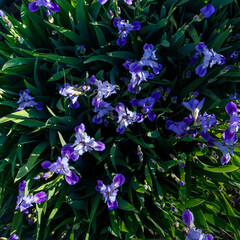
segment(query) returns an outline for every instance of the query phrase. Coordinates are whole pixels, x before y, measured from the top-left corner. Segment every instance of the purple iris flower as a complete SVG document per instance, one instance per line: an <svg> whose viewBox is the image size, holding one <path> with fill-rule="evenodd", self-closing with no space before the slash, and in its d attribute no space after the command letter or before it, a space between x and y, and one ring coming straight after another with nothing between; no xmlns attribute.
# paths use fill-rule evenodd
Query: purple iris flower
<svg viewBox="0 0 240 240"><path fill-rule="evenodd" d="M69 162L68 164L69 158L65 156L66 157L58 157L57 161L53 163L52 163L48 161L44 161L41 165L43 168L49 170L49 171L48 174L44 174L43 176L44 178L48 178L50 174L49 173L55 173L64 175L65 177L66 182L70 185L74 185L75 184L79 181L79 177L72 171L69 168Z"/></svg>
<svg viewBox="0 0 240 240"><path fill-rule="evenodd" d="M149 97L144 99L136 100L138 99L133 99L129 102L134 106L138 106L137 107L141 106L142 108L142 112L146 114L147 114L149 120L154 121L156 117L156 115L153 111L153 105L160 99L161 95L159 92L155 92Z"/></svg>
<svg viewBox="0 0 240 240"><path fill-rule="evenodd" d="M79 181L79 177L74 172L69 169L69 159L71 159L74 161L76 161L79 157L79 155L75 154L74 153L74 148L70 145L64 145L61 150L61 153L62 157L58 157L57 161L53 163L49 162L51 161L46 161L42 162L41 167L42 165L43 169L50 170L44 174L43 177L43 178L47 179L53 175L53 173L60 174L64 175L65 177L66 182L70 185L74 185L75 184Z"/></svg>
<svg viewBox="0 0 240 240"><path fill-rule="evenodd" d="M148 44L146 43L143 48L144 52L142 59L141 57L140 65L144 66L148 66L151 67L154 73L155 74L159 74L160 70L162 69L162 65L157 63L156 60L159 60L157 59L155 54L156 50L154 50L154 46L152 44Z"/></svg>
<svg viewBox="0 0 240 240"><path fill-rule="evenodd" d="M17 205L15 209L19 209L22 212L26 214L30 213L29 212L28 208L33 206L33 203L41 203L45 201L46 201L47 197L46 193L42 191L34 195L25 195L26 181L24 180L23 182L19 184L18 191L19 189L19 194L17 197Z"/></svg>
<svg viewBox="0 0 240 240"><path fill-rule="evenodd" d="M122 46L124 46L126 43L126 38L131 31L136 31L141 29L141 25L139 21L135 21L130 24L120 18L115 17L113 22L113 26L118 28L118 31L119 37L117 41L117 45Z"/></svg>
<svg viewBox="0 0 240 240"><path fill-rule="evenodd" d="M186 135L188 128L189 124L185 121L177 122L175 122L171 120L167 120L165 124L165 128L168 130L170 130L178 135L176 136L179 137L184 137Z"/></svg>
<svg viewBox="0 0 240 240"><path fill-rule="evenodd" d="M141 87L139 86L142 82L143 81L147 81L147 79L152 79L154 75L150 73L147 71L141 71L137 72L130 72L131 74L131 78L130 82L128 86L128 91L133 92L131 93L136 93L136 92L141 90Z"/></svg>
<svg viewBox="0 0 240 240"><path fill-rule="evenodd" d="M185 225L189 228L191 228L195 226L194 223L194 216L192 212L188 209L184 211L183 210L182 217L183 221Z"/></svg>
<svg viewBox="0 0 240 240"><path fill-rule="evenodd" d="M143 117L142 114L139 114L135 112L130 111L129 109L125 107L123 103L119 103L117 107L115 109L118 114L118 121L119 125L116 130L117 133L123 134L125 130L126 127L128 127L128 125L132 124L135 122L137 122L138 123L143 121Z"/></svg>
<svg viewBox="0 0 240 240"><path fill-rule="evenodd" d="M18 234L14 234L10 236L9 240L16 240L20 238L16 235Z"/></svg>
<svg viewBox="0 0 240 240"><path fill-rule="evenodd" d="M38 110L42 110L43 108L43 103L39 102L35 102L33 97L28 94L31 92L27 89L23 90L21 90L20 93L20 97L17 103L19 104L19 106L16 111L20 111L27 107L34 107Z"/></svg>
<svg viewBox="0 0 240 240"><path fill-rule="evenodd" d="M191 111L192 116L195 122L197 120L198 116L198 115L200 111L203 106L205 98L203 98L200 102L196 99L190 99L190 101L188 102L182 102L182 103L184 106L185 107L190 111Z"/></svg>
<svg viewBox="0 0 240 240"><path fill-rule="evenodd" d="M115 87L116 87L115 85L110 83L107 81L102 82L101 80L97 80L94 75L90 78L88 79L89 83L93 85L96 85L98 89L95 91L97 91L97 95L93 98L92 103L93 106L95 107L99 107L100 105L100 103L103 99L108 97L116 93Z"/></svg>
<svg viewBox="0 0 240 240"><path fill-rule="evenodd" d="M73 145L74 149L74 154L77 155L82 155L86 152L94 150L97 151L103 151L105 148L105 144L99 141L95 141L95 140L92 136L92 138L86 134L85 130L85 126L82 122L80 125L75 128L76 133L75 137L76 137L75 141Z"/></svg>
<svg viewBox="0 0 240 240"><path fill-rule="evenodd" d="M123 185L125 181L125 177L121 174L117 174L113 179L113 181L111 185L106 185L100 180L97 181L97 186L94 188L102 194L105 200L105 204L107 201L107 205L109 210L113 210L117 208L118 207L118 203L116 199L118 190L119 187Z"/></svg>
<svg viewBox="0 0 240 240"><path fill-rule="evenodd" d="M222 55L217 53L212 49L209 50L206 45L202 42L200 42L196 47L196 52L192 57L190 63L191 64L195 64L197 60L198 56L198 55L203 54L204 56L203 62L199 65L197 66L195 70L196 74L200 76L201 77L205 76L206 72L207 74L207 68L210 67L211 69L214 64L223 65L225 62L225 57Z"/></svg>
<svg viewBox="0 0 240 240"><path fill-rule="evenodd" d="M111 111L115 110L114 109L111 105L111 104L106 102L103 100L102 100L97 108L96 106L93 111L96 112L98 113L93 117L92 121L97 124L101 124L103 120L103 117Z"/></svg>
<svg viewBox="0 0 240 240"><path fill-rule="evenodd" d="M127 60L124 64L124 66L129 69L129 71L131 74L131 78L130 83L128 86L128 90L133 93L137 93L136 92L141 90L141 89L140 85L142 81L147 81L148 79L152 79L154 78L154 74L159 74L160 70L162 69L162 65L157 63L156 60L158 60L156 57L154 47L152 44L148 44L146 43L143 48L144 52L144 53L140 61L131 63ZM144 70L144 67L149 67L151 68L153 72L148 72L149 68L146 69L148 70Z"/></svg>
<svg viewBox="0 0 240 240"><path fill-rule="evenodd" d="M51 0L36 0L36 2L33 2L28 5L29 11L34 12L38 10L41 6L43 6L47 8L47 15L49 15L50 11L55 12L59 12L59 6L55 3L51 2Z"/></svg>
<svg viewBox="0 0 240 240"><path fill-rule="evenodd" d="M83 95L88 91L90 90L90 86L89 86L85 83L81 86L76 85L72 85L72 86L68 83L67 83L60 87L59 92L60 95L67 97L68 100L69 98L71 102L70 105L71 108L79 108L79 102L77 101L79 96L82 95Z"/></svg>
<svg viewBox="0 0 240 240"><path fill-rule="evenodd" d="M209 18L215 11L215 7L214 9L213 5L208 5L200 9L201 13L204 17Z"/></svg>

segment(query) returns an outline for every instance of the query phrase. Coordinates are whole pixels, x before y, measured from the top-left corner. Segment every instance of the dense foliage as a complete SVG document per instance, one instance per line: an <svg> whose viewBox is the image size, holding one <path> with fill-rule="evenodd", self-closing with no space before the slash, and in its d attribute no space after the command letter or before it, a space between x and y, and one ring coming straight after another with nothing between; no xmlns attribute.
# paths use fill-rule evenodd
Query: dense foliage
<svg viewBox="0 0 240 240"><path fill-rule="evenodd" d="M91 239L203 239L240 239L239 220L240 155L238 139L240 120L237 109L240 99L238 92L240 34L240 8L237 1L231 0L196 1L192 0L75 0L29 1L24 0L18 10L22 13L20 21L10 14L1 12L0 22L4 27L1 33L5 39L0 45L0 236L12 239ZM193 238L193 234L198 234L198 238Z"/></svg>

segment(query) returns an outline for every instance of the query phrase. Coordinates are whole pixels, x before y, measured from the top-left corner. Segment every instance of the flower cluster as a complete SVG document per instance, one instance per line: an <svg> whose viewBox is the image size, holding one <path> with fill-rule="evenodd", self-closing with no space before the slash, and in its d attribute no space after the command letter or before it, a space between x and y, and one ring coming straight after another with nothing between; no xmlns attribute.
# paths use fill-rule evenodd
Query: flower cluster
<svg viewBox="0 0 240 240"><path fill-rule="evenodd" d="M208 67L212 68L212 66L216 64L221 65L225 64L225 57L222 55L217 53L212 49L209 50L206 45L202 42L200 42L196 47L196 51L194 55L192 57L190 63L190 65L194 65L197 61L199 56L202 54L204 55L204 58L202 63L197 66L195 70L196 74L200 76L201 77L205 76L206 72L207 74L207 69Z"/></svg>
<svg viewBox="0 0 240 240"><path fill-rule="evenodd" d="M113 210L117 208L118 207L118 203L116 199L118 190L119 187L123 185L125 181L125 177L121 174L116 174L116 175L113 179L113 181L111 185L106 185L100 180L97 181L97 186L94 188L102 194L105 200L105 204L107 201L107 205L109 210Z"/></svg>
<svg viewBox="0 0 240 240"><path fill-rule="evenodd" d="M33 97L29 95L30 91L27 89L23 90L21 90L20 93L20 97L17 103L19 104L19 106L16 111L20 111L25 109L27 107L34 107L38 110L42 110L43 108L43 104L42 102L38 102L34 101L34 97Z"/></svg>
<svg viewBox="0 0 240 240"><path fill-rule="evenodd" d="M195 137L199 134L203 139L207 140L207 145L210 147L217 147L222 153L221 162L222 166L230 161L230 153L233 157L233 152L235 145L234 145L238 139L236 132L238 131L240 124L240 117L237 113L237 107L235 103L231 102L227 104L225 108L227 113L230 117L230 122L228 127L222 135L223 139L221 142L211 136L210 131L211 128L216 126L217 120L214 114L210 115L205 112L203 115L199 114L204 102L204 98L200 102L196 99L192 99L188 102L181 103L192 113L188 116L190 117L186 117L180 122L174 122L171 120L167 120L165 124L166 129L172 131L177 134L177 137L184 137L187 133L191 135L189 136ZM193 121L193 129L190 129L190 125Z"/></svg>
<svg viewBox="0 0 240 240"><path fill-rule="evenodd" d="M131 63L129 61L125 61L124 66L129 69L131 76L130 84L128 86L128 90L133 93L134 93L141 90L140 83L149 79L153 79L154 75L155 74L159 74L160 70L162 69L162 65L157 63L156 60L158 60L156 57L154 47L152 44L148 44L146 43L143 48L144 52L144 53L140 61ZM151 72L149 71L149 67L153 71Z"/></svg>
<svg viewBox="0 0 240 240"><path fill-rule="evenodd" d="M117 45L122 46L124 46L126 43L126 38L131 31L137 31L141 29L141 25L139 21L135 21L131 23L131 24L120 18L115 17L114 19L113 26L118 28L118 31L119 37L117 41Z"/></svg>
<svg viewBox="0 0 240 240"><path fill-rule="evenodd" d="M34 12L38 10L41 6L43 6L47 8L46 12L48 16L52 14L51 13L50 11L55 12L59 12L59 6L55 3L54 3L50 0L36 0L36 1L31 3L28 5L29 11Z"/></svg>
<svg viewBox="0 0 240 240"><path fill-rule="evenodd" d="M76 127L75 126L76 138L74 143L72 146L68 144L63 146L61 150L61 157L59 156L56 162L52 163L49 161L44 161L41 165L44 169L49 170L43 176L43 178L47 179L51 177L54 173L60 174L65 176L65 178L66 182L70 185L74 185L75 184L79 181L79 176L78 178L77 174L70 170L69 163L70 159L74 161L78 160L79 156L83 155L86 152L94 150L97 151L103 151L105 148L105 144L99 141L95 141L95 139L88 136L86 132L85 131L85 126L83 123ZM39 179L38 175L35 179Z"/></svg>
<svg viewBox="0 0 240 240"><path fill-rule="evenodd" d="M186 239L187 240L213 240L214 236L213 238L212 234L204 234L201 229L196 229L195 225L194 224L194 216L192 212L188 209L182 213L182 215L183 221L185 225L189 228L188 235Z"/></svg>
<svg viewBox="0 0 240 240"><path fill-rule="evenodd" d="M80 105L78 101L77 101L79 96L81 95L85 95L86 92L90 90L90 86L85 83L81 86L75 85L72 86L68 83L67 83L60 87L59 92L60 95L65 96L71 101L70 106L72 108L79 108Z"/></svg>
<svg viewBox="0 0 240 240"><path fill-rule="evenodd" d="M95 97L94 97L92 101L92 105L95 107L93 111L96 113L97 113L93 118L92 120L93 122L98 124L102 123L103 119L103 117L109 113L110 111L114 110L114 109L109 102L108 104L105 100L102 100L107 98L113 94L117 93L116 92L115 88L116 86L112 84L107 81L102 82L101 80L97 80L93 74L88 80L90 84L97 86L97 89L94 91L97 93Z"/></svg>
<svg viewBox="0 0 240 240"><path fill-rule="evenodd" d="M19 189L19 194L17 197L17 205L15 209L19 209L22 212L26 214L30 213L29 212L28 208L33 206L33 203L41 203L45 201L46 201L47 197L46 193L42 191L34 195L25 195L26 181L24 180L23 182L19 184L18 191Z"/></svg>

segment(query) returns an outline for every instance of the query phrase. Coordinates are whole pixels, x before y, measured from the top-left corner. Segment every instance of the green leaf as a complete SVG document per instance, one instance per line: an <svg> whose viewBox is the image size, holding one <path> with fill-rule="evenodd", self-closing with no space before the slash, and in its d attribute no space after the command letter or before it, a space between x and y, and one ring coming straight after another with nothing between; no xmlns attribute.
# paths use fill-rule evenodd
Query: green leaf
<svg viewBox="0 0 240 240"><path fill-rule="evenodd" d="M41 154L47 147L50 144L47 142L42 142L35 147L30 156L28 159L27 163L19 169L18 173L14 181L15 182L19 180L32 170L32 169L36 164L36 162Z"/></svg>
<svg viewBox="0 0 240 240"><path fill-rule="evenodd" d="M88 21L86 17L85 6L85 0L80 0L82 1L77 1L76 14L76 18L77 24L79 31L84 38L85 40L86 38L85 42L90 41L91 38L90 37L87 22L88 24Z"/></svg>
<svg viewBox="0 0 240 240"><path fill-rule="evenodd" d="M229 28L219 35L213 44L212 44L210 48L213 48L214 51L218 51L220 49L227 38L229 34L232 30L232 27L229 27Z"/></svg>
<svg viewBox="0 0 240 240"><path fill-rule="evenodd" d="M115 143L114 143L110 151L110 158L115 170L117 171L115 160L115 156L117 147Z"/></svg>
<svg viewBox="0 0 240 240"><path fill-rule="evenodd" d="M54 74L48 81L49 82L56 81L66 76L72 69L73 68L67 68L69 69L64 69L61 71Z"/></svg>
<svg viewBox="0 0 240 240"><path fill-rule="evenodd" d="M228 220L229 218L230 225L234 228L236 233L234 235L236 239L239 239L240 237L240 232L238 227L239 225L239 221L231 206L230 205L222 192L219 193L221 194L225 205L224 204L225 211L226 209Z"/></svg>
<svg viewBox="0 0 240 240"><path fill-rule="evenodd" d="M132 205L120 197L118 197L119 208L118 206L118 208L122 210L128 211L132 211L136 213L138 213L137 209Z"/></svg>
<svg viewBox="0 0 240 240"><path fill-rule="evenodd" d="M76 44L82 44L83 41L84 43L84 38L71 30L65 28L60 26L55 25L47 21L44 21L48 24L63 35L71 40Z"/></svg>
<svg viewBox="0 0 240 240"><path fill-rule="evenodd" d="M197 199L192 199L187 201L185 202L187 203L178 205L178 208L183 209L185 209L195 207L202 204L204 201L205 200Z"/></svg>
<svg viewBox="0 0 240 240"><path fill-rule="evenodd" d="M2 70L4 70L8 68L14 67L22 65L25 65L34 64L34 58L25 58L17 57L8 61L3 65Z"/></svg>
<svg viewBox="0 0 240 240"><path fill-rule="evenodd" d="M14 215L11 228L11 235L16 232L18 232L20 228L22 225L23 217L23 213L18 210L14 212Z"/></svg>
<svg viewBox="0 0 240 240"><path fill-rule="evenodd" d="M118 222L117 217L115 211L109 211L109 214L111 225L113 229L113 230L120 239L121 237L121 235Z"/></svg>
<svg viewBox="0 0 240 240"><path fill-rule="evenodd" d="M235 171L239 169L239 167L232 165L222 165L217 167L213 167L209 165L205 164L200 161L199 162L199 163L195 165L205 170L210 172L221 173L231 172Z"/></svg>

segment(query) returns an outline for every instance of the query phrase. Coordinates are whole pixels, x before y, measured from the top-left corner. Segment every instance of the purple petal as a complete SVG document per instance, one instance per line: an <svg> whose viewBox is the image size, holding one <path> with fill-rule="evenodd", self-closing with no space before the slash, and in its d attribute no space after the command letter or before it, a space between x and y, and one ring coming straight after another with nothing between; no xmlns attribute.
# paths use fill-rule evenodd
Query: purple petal
<svg viewBox="0 0 240 240"><path fill-rule="evenodd" d="M214 9L213 5L208 5L200 9L201 12L203 16L206 16L204 17L209 18L215 11L215 7Z"/></svg>
<svg viewBox="0 0 240 240"><path fill-rule="evenodd" d="M59 12L59 6L55 3L51 3L53 2L49 3L52 5L48 6L48 9L54 12Z"/></svg>
<svg viewBox="0 0 240 240"><path fill-rule="evenodd" d="M35 3L37 2L32 2L34 3L30 3L28 6L29 11L34 12L38 10L39 8L39 6Z"/></svg>
<svg viewBox="0 0 240 240"><path fill-rule="evenodd" d="M66 182L70 185L74 185L75 184L79 181L79 177L78 177L76 173L75 175L75 173L71 171L71 176L65 176L65 178Z"/></svg>
<svg viewBox="0 0 240 240"><path fill-rule="evenodd" d="M79 154L71 154L70 156L70 160L71 159L74 161L78 160L79 156Z"/></svg>
<svg viewBox="0 0 240 240"><path fill-rule="evenodd" d="M75 131L77 134L79 130L83 132L85 132L85 126L82 122L80 125L76 126L74 130L75 130Z"/></svg>
<svg viewBox="0 0 240 240"><path fill-rule="evenodd" d="M113 178L113 182L115 187L119 187L124 184L125 180L125 178L122 174L118 174Z"/></svg>
<svg viewBox="0 0 240 240"><path fill-rule="evenodd" d="M101 192L101 190L104 184L102 184L104 183L100 180L97 181L97 186L94 188L98 191Z"/></svg>
<svg viewBox="0 0 240 240"><path fill-rule="evenodd" d="M232 132L230 128L229 128L228 127L222 135L224 139L224 141L230 141L234 139L235 137L235 133L233 130Z"/></svg>
<svg viewBox="0 0 240 240"><path fill-rule="evenodd" d="M47 197L46 193L42 191L43 192L40 192L34 195L34 202L37 203L41 203L45 201L46 201Z"/></svg>
<svg viewBox="0 0 240 240"><path fill-rule="evenodd" d="M78 101L77 101L74 103L70 102L70 108L72 108L76 109L80 107L80 105Z"/></svg>
<svg viewBox="0 0 240 240"><path fill-rule="evenodd" d="M114 202L112 202L108 201L107 204L109 210L113 210L117 208L118 207L118 203L116 199Z"/></svg>
<svg viewBox="0 0 240 240"><path fill-rule="evenodd" d="M43 169L47 169L48 170L52 164L50 161L44 161L43 163L42 161L41 167L42 165Z"/></svg>
<svg viewBox="0 0 240 240"><path fill-rule="evenodd" d="M101 151L105 150L105 144L99 141L94 142L96 143L93 148L94 148L95 151Z"/></svg>
<svg viewBox="0 0 240 240"><path fill-rule="evenodd" d="M0 16L1 18L5 18L5 14L1 9L0 11Z"/></svg>
<svg viewBox="0 0 240 240"><path fill-rule="evenodd" d="M103 5L109 0L96 0L102 5Z"/></svg>
<svg viewBox="0 0 240 240"><path fill-rule="evenodd" d="M14 234L10 236L9 240L16 240L20 238L15 234Z"/></svg>
<svg viewBox="0 0 240 240"><path fill-rule="evenodd" d="M149 120L152 121L154 121L156 118L156 114L152 111L150 111L147 115Z"/></svg>
<svg viewBox="0 0 240 240"><path fill-rule="evenodd" d="M41 111L43 108L44 104L41 102L36 102L38 103L34 106L37 110Z"/></svg>
<svg viewBox="0 0 240 240"><path fill-rule="evenodd" d="M223 165L228 163L230 160L230 154L229 153L227 154L223 156L222 155L221 161L222 166Z"/></svg>
<svg viewBox="0 0 240 240"><path fill-rule="evenodd" d="M89 83L92 84L96 84L96 79L94 75L92 75L88 80Z"/></svg>
<svg viewBox="0 0 240 240"><path fill-rule="evenodd" d="M194 217L192 212L188 209L186 210L182 213L182 215L183 221L186 226L190 228L194 227Z"/></svg>
<svg viewBox="0 0 240 240"><path fill-rule="evenodd" d="M118 46L124 46L126 43L126 38L118 38L117 43Z"/></svg>
<svg viewBox="0 0 240 240"><path fill-rule="evenodd" d="M66 156L70 158L70 154L71 156L74 152L74 148L70 145L69 144L65 145L62 147L61 152L62 156Z"/></svg>
<svg viewBox="0 0 240 240"><path fill-rule="evenodd" d="M130 64L129 67L129 71L132 72L137 73L141 71L142 67L142 65L138 62L134 62Z"/></svg>
<svg viewBox="0 0 240 240"><path fill-rule="evenodd" d="M139 21L135 21L130 24L133 26L133 30L136 31L141 29L141 25Z"/></svg>
<svg viewBox="0 0 240 240"><path fill-rule="evenodd" d="M25 179L23 182L19 184L18 189L20 191L25 191L26 183Z"/></svg>
<svg viewBox="0 0 240 240"><path fill-rule="evenodd" d="M134 106L138 106L136 107L141 106L142 106L143 101L141 100L133 99L129 102Z"/></svg>
<svg viewBox="0 0 240 240"><path fill-rule="evenodd" d="M207 71L207 67L206 67L202 64L200 64L200 66L199 64L195 70L196 74L200 77L202 77L206 75Z"/></svg>
<svg viewBox="0 0 240 240"><path fill-rule="evenodd" d="M225 107L225 109L229 116L230 114L230 116L237 113L237 107L235 103L231 102L229 102Z"/></svg>

